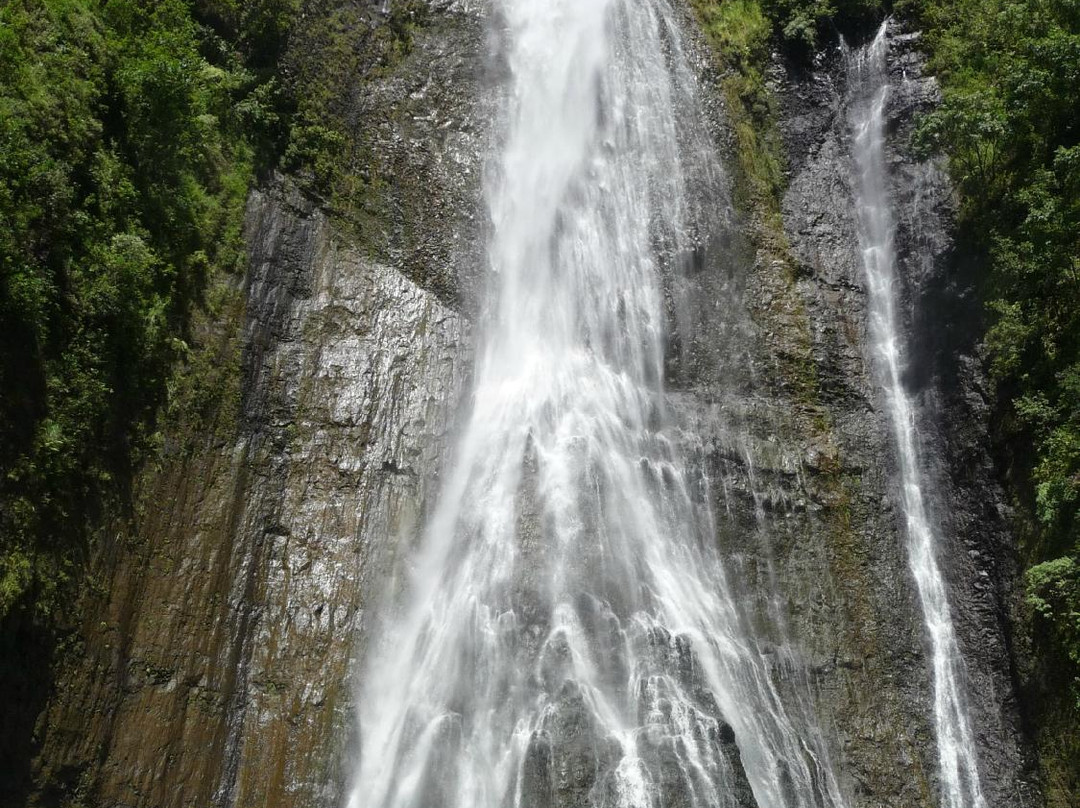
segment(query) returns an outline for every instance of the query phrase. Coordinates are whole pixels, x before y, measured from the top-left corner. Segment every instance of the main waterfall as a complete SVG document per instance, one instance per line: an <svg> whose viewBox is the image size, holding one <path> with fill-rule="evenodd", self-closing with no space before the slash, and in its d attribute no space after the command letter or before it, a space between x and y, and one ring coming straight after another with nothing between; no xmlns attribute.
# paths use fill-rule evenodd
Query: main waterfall
<svg viewBox="0 0 1080 808"><path fill-rule="evenodd" d="M930 641L934 689L934 713L938 746L943 804L948 808L986 808L978 772L973 732L967 712L962 681L963 663L955 636L944 580L936 558L937 539L925 500L915 426L915 407L901 377L904 363L900 322L897 313L895 230L890 209L885 158L885 109L890 90L887 68L887 21L869 46L848 54L848 107L853 136L853 154L857 170L856 199L859 216L859 234L869 295L871 336L878 362L878 371L894 435L899 468L900 503L906 522L909 562L916 584Z"/></svg>
<svg viewBox="0 0 1080 808"><path fill-rule="evenodd" d="M804 712L789 705L773 658L760 651L724 567L701 473L691 474L679 448L685 438L666 405L663 383L665 324L663 274L690 245L691 223L703 220L687 190L685 129L704 130L674 16L663 0L499 0L494 13L508 78L503 139L486 188L493 227L488 255L497 286L478 353L472 409L451 470L412 564L405 593L366 652L359 694L360 754L349 803L352 808L622 807L840 808L843 804L827 753ZM715 160L696 155L707 171L717 171Z"/></svg>

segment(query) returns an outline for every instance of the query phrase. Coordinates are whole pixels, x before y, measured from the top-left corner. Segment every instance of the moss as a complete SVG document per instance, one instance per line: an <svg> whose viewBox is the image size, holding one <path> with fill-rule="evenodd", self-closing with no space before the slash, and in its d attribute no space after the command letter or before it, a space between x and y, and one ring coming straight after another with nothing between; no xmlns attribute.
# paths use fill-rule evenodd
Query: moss
<svg viewBox="0 0 1080 808"><path fill-rule="evenodd" d="M91 3L87 0L22 0L4 5L0 14L0 142L0 202L6 226L0 236L0 309L10 337L0 352L0 560L0 618L18 609L45 623L71 616L64 605L99 546L103 525L131 507L129 487L141 464L161 449L161 411L187 408L195 395L227 397L232 389L223 383L237 362L218 353L205 358L188 347L204 324L219 316L218 277L243 272L246 252L242 236L244 204L257 169L271 163L282 123L278 83L272 76L278 47L295 11L295 0L262 0L242 5L226 0Z"/></svg>
<svg viewBox="0 0 1080 808"><path fill-rule="evenodd" d="M977 263L980 295L987 301L985 351L992 388L993 425L998 461L1014 501L1013 529L1026 580L1029 610L1018 620L1031 643L1026 675L1027 707L1036 730L1048 805L1074 805L1080 776L1080 617L1080 543L1080 320L1077 234L1080 230L1080 149L1077 145L1076 106L1080 75L1075 69L1080 51L1080 21L1075 4L1010 0L906 0L898 5L925 33L922 42L942 89L942 102L918 122L915 141L923 152L945 154L959 199L958 244Z"/></svg>
<svg viewBox="0 0 1080 808"><path fill-rule="evenodd" d="M242 344L245 313L244 299L234 277L219 278L210 292L206 308L196 313L193 342L182 346L183 357L168 383L168 401L154 441L158 449L157 460L180 453L189 454L199 448L221 445L236 436L241 405L242 381Z"/></svg>
<svg viewBox="0 0 1080 808"><path fill-rule="evenodd" d="M830 428L820 405L819 387L806 310L795 286L796 277L795 262L784 230L781 210L785 161L777 121L777 101L766 81L773 26L759 0L732 0L728 2L692 0L693 8L721 74L720 83L735 144L734 200L737 209L747 222L751 244L755 250L758 279L764 293L755 305L754 317L773 326L765 330L784 335L784 343L773 345L781 378L799 406L810 415L814 432L823 436Z"/></svg>
<svg viewBox="0 0 1080 808"><path fill-rule="evenodd" d="M286 72L294 75L289 91L298 104L282 165L296 175L308 193L316 196L359 245L377 257L388 249L386 234L390 211L386 195L390 185L372 140L379 120L358 120L356 89L368 82L391 77L412 52L415 34L430 20L427 5L419 0L392 3L388 15L380 14L370 7L310 0L290 43Z"/></svg>
<svg viewBox="0 0 1080 808"><path fill-rule="evenodd" d="M845 591L844 603L852 628L853 647L858 648L866 659L877 654L876 635L866 630L875 624L874 611L868 595L869 590L862 583L866 576L867 562L864 543L855 528L856 521L853 512L853 500L858 491L859 478L842 473L837 460L825 468L820 482L823 492L830 535L829 560L833 579L841 583Z"/></svg>
<svg viewBox="0 0 1080 808"><path fill-rule="evenodd" d="M765 82L765 72L768 64L771 26L758 0L732 0L723 3L712 0L692 0L692 5L703 32L722 72L721 86L736 141L736 203L745 210L774 214L778 219L783 167L780 141L776 126L775 101Z"/></svg>
<svg viewBox="0 0 1080 808"><path fill-rule="evenodd" d="M766 80L772 26L758 0L716 3L709 0L694 0L693 5L721 73L721 87L734 137L735 205L746 223L754 258L754 283L758 292L751 307L773 354L782 393L792 402L792 438L817 449L818 459L809 470L806 487L822 510L830 584L838 592L843 618L837 628L842 646L857 655L860 665L877 666L882 656L874 628L880 623L868 583L869 564L864 537L858 532L861 476L844 465L837 443L832 418L823 400L808 312L797 286L799 271L784 230L782 211L785 160L777 120L777 102ZM920 804L932 805L932 790L924 770L914 772L921 795ZM897 758L913 756L900 739L891 739L887 755ZM850 698L851 710L862 710L866 707L853 691Z"/></svg>
<svg viewBox="0 0 1080 808"><path fill-rule="evenodd" d="M1053 705L1060 709L1046 710L1042 716L1037 738L1046 804L1046 808L1075 808L1076 795L1080 793L1080 776L1077 772L1076 760L1080 760L1080 735L1074 731L1080 720L1077 707L1055 701Z"/></svg>

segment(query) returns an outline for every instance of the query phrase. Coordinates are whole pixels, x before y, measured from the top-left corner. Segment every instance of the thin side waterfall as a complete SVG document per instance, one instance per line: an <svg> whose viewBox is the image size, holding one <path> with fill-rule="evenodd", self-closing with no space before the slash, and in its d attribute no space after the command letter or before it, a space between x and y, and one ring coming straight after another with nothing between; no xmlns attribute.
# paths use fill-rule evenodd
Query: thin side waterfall
<svg viewBox="0 0 1080 808"><path fill-rule="evenodd" d="M666 408L663 382L664 312L662 274L709 215L695 210L684 160L692 153L699 166L705 137L688 149L685 131L705 132L673 13L663 0L496 0L493 25L507 69L503 135L486 190L491 215L490 268L498 280L477 358L473 407L440 497L412 563L404 593L365 652L358 697L360 753L348 804L353 808L660 808L841 808L844 804L827 754L803 701L782 696L793 688L770 654L760 652L721 559L704 479L689 472L680 447L687 439Z"/></svg>
<svg viewBox="0 0 1080 808"><path fill-rule="evenodd" d="M887 22L868 46L848 53L848 107L853 136L853 152L857 173L856 191L860 242L869 294L871 333L880 379L895 438L899 465L900 503L906 522L909 562L916 584L930 641L934 689L934 713L939 754L942 795L945 808L986 808L978 772L975 745L963 687L963 663L956 639L944 580L936 558L937 538L926 505L916 435L914 406L902 380L903 365L902 325L896 311L896 273L895 230L889 204L885 158L885 110L890 91L887 67Z"/></svg>

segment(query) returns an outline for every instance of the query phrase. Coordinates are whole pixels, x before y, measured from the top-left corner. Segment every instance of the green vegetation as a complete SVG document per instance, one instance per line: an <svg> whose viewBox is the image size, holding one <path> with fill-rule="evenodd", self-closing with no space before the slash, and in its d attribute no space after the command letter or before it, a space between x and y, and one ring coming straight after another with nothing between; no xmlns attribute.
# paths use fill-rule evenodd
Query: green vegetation
<svg viewBox="0 0 1080 808"><path fill-rule="evenodd" d="M785 382L795 387L797 399L814 415L807 427L822 435L828 430L818 405L816 367L813 361L808 320L794 285L795 271L782 221L781 200L784 183L782 145L776 121L776 102L766 83L766 72L773 40L773 25L759 0L730 0L720 3L709 0L692 0L692 5L720 72L719 81L735 140L734 163L734 202L745 218L750 241L757 253L760 281L769 288L769 306L755 314L770 321L769 331L785 337L775 346Z"/></svg>
<svg viewBox="0 0 1080 808"><path fill-rule="evenodd" d="M693 7L722 72L720 82L736 139L736 201L743 210L758 212L773 221L773 230L779 230L779 200L782 187L782 162L780 144L775 121L775 102L764 81L771 41L771 27L759 0L730 0L720 3L709 0L692 0Z"/></svg>
<svg viewBox="0 0 1080 808"><path fill-rule="evenodd" d="M804 58L815 51L832 46L841 31L850 34L880 23L893 4L890 0L763 0L762 9L772 25L776 40L788 53L797 58Z"/></svg>
<svg viewBox="0 0 1080 808"><path fill-rule="evenodd" d="M159 446L158 415L191 425L212 417L211 434L223 439L233 425L239 399L239 346L233 334L208 347L194 344L197 324L241 314L234 281L244 262L241 228L244 201L255 177L281 165L377 248L385 228L387 168L359 133L355 90L360 77L386 75L409 54L416 29L426 24L426 2L397 0L384 18L366 4L310 0L10 0L0 5L0 534L0 622L16 617L32 622L54 617L73 590L108 518L126 512L133 473ZM990 326L985 344L996 392L1001 453L1020 507L1027 591L1037 663L1031 677L1051 791L1065 796L1078 790L1076 767L1080 727L1080 114L1080 4L1075 0L896 0L760 0L690 0L714 53L735 139L736 202L747 216L764 271L780 266L770 317L802 322L780 215L783 163L774 99L765 80L771 49L781 47L796 61L832 43L838 31L865 31L892 10L921 28L945 102L918 127L918 148L947 155L961 198L960 239L970 259L982 265ZM787 374L810 401L816 384L806 336L792 336Z"/></svg>
<svg viewBox="0 0 1080 808"><path fill-rule="evenodd" d="M986 340L991 376L995 384L1001 451L1018 504L1035 656L1029 683L1051 805L1064 805L1080 791L1080 503L1080 115L1080 6L1073 0L924 0L911 10L926 33L932 69L941 79L944 103L921 122L916 141L923 149L944 151L961 194L960 240L983 265L990 324Z"/></svg>
<svg viewBox="0 0 1080 808"><path fill-rule="evenodd" d="M239 348L234 338L207 347L195 344L193 326L223 314L239 317L235 286L243 267L242 221L245 200L255 176L281 165L308 191L359 224L379 223L382 184L354 119L351 94L358 77L387 72L410 51L412 32L424 19L426 3L398 2L387 16L355 4L307 0L301 16L301 0L14 0L0 7L0 320L5 327L0 360L0 620L17 613L33 621L49 617L73 590L107 519L123 515L130 506L129 490L135 470L162 444L155 425L160 414L200 435L199 419L214 419L210 433L226 432L239 404Z"/></svg>
<svg viewBox="0 0 1080 808"><path fill-rule="evenodd" d="M104 528L129 512L131 483L139 467L160 450L193 449L192 440L222 439L234 425L240 396L238 334L217 334L212 324L223 317L239 323L244 305L237 292L245 258L241 229L246 196L256 177L280 166L374 242L385 218L382 176L358 125L354 95L360 77L386 74L406 56L428 6L419 0L401 0L385 16L372 5L315 0L13 0L0 6L0 312L5 337L0 346L0 622L46 623L63 614ZM167 446L157 421L172 423Z"/></svg>
<svg viewBox="0 0 1080 808"><path fill-rule="evenodd" d="M1027 505L1038 524L1036 540L1030 548L1032 562L1075 550L1080 526L1080 122L1075 101L1080 94L1080 6L1070 0L965 0L941 5L930 3L920 12L933 56L931 67L942 79L945 103L921 123L919 144L947 152L963 200L962 227L988 261L987 289L994 321L988 335L991 371L1008 415L1002 437L1011 442L1011 459Z"/></svg>
<svg viewBox="0 0 1080 808"><path fill-rule="evenodd" d="M152 445L154 419L175 365L189 359L189 321L214 275L242 270L242 207L257 164L271 160L282 130L272 70L293 3L279 0L253 4L134 0L13 0L0 8L0 320L5 325L0 367L0 619L14 610L40 619L56 609L79 574L107 513L122 513L133 468Z"/></svg>
<svg viewBox="0 0 1080 808"><path fill-rule="evenodd" d="M380 174L381 163L362 127L358 126L356 92L363 77L379 78L390 73L411 51L415 31L427 22L428 4L422 0L394 0L386 14L371 20L373 4L332 3L309 0L307 12L292 32L292 44L285 62L287 72L293 77L291 93L297 104L291 134L283 159L283 167L298 177L308 193L321 199L341 223L355 231L360 244L376 252L382 243L387 215L385 191L392 178Z"/></svg>

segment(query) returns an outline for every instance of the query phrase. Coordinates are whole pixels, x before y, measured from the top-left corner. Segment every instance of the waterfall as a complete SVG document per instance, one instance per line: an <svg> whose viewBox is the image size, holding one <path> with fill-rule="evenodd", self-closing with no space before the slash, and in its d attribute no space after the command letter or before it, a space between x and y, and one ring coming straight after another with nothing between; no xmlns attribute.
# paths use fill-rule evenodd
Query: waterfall
<svg viewBox="0 0 1080 808"><path fill-rule="evenodd" d="M901 325L897 313L895 230L889 206L884 148L885 142L884 113L890 91L887 68L887 21L868 46L848 54L848 107L853 137L853 154L857 172L856 197L860 241L869 296L871 334L879 377L895 440L899 469L900 505L905 518L909 564L915 580L930 642L933 673L934 711L944 806L948 808L985 808L977 767L975 745L963 691L963 668L951 617L945 583L936 558L937 537L927 509L917 444L914 405L901 377L904 363Z"/></svg>
<svg viewBox="0 0 1080 808"><path fill-rule="evenodd" d="M680 448L685 439L664 401L663 370L665 327L663 275L707 213L696 212L685 162L708 141L675 17L663 0L497 0L493 24L506 79L503 133L485 188L492 224L488 253L495 290L477 354L472 408L451 468L410 567L405 593L365 651L358 696L360 752L348 804L353 808L470 808L570 806L764 808L840 808L843 804L827 752L805 709L782 695L793 687L755 639L724 565L702 473L690 473ZM685 131L698 130L700 143L688 149Z"/></svg>

